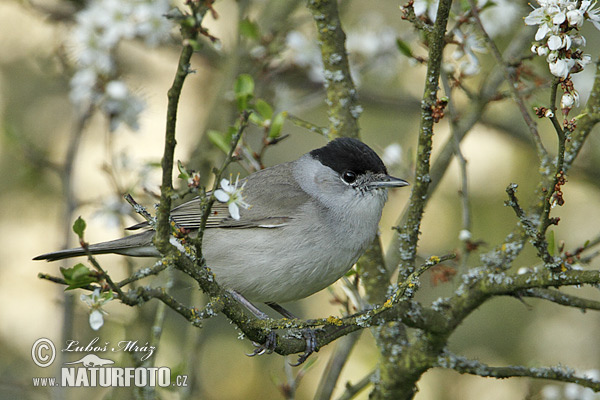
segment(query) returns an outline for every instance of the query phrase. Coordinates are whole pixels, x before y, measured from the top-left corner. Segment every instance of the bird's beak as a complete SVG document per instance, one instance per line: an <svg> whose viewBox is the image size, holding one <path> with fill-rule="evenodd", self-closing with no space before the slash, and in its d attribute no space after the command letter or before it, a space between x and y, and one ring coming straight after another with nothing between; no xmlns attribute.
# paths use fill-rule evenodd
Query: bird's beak
<svg viewBox="0 0 600 400"><path fill-rule="evenodd" d="M383 174L376 177L378 179L368 184L369 188L394 188L408 186L409 184L408 182L402 179Z"/></svg>

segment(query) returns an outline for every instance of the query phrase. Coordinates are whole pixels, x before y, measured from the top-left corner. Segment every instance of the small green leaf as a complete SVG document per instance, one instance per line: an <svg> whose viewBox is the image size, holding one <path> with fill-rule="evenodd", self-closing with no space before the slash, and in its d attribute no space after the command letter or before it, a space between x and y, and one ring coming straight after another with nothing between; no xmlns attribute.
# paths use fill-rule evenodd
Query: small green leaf
<svg viewBox="0 0 600 400"><path fill-rule="evenodd" d="M254 106L255 106L256 111L264 118L262 119L271 119L273 116L273 110L271 106L265 101L261 99L257 99Z"/></svg>
<svg viewBox="0 0 600 400"><path fill-rule="evenodd" d="M409 45L405 42L399 38L396 40L397 46L398 48L401 53L407 57L412 58L413 58L413 54L411 49Z"/></svg>
<svg viewBox="0 0 600 400"><path fill-rule="evenodd" d="M269 133L269 138L273 139L279 137L283 127L283 125L287 117L287 112L284 111L279 113L272 119L270 128Z"/></svg>
<svg viewBox="0 0 600 400"><path fill-rule="evenodd" d="M60 270L65 280L69 286L64 290L70 290L78 288L84 287L94 282L98 282L98 277L91 275L91 270L84 265L79 263L71 268L65 268L61 267Z"/></svg>
<svg viewBox="0 0 600 400"><path fill-rule="evenodd" d="M265 125L265 121L262 116L258 113L256 112L252 112L249 117L249 121L254 124L261 127Z"/></svg>
<svg viewBox="0 0 600 400"><path fill-rule="evenodd" d="M238 76L235 84L234 89L238 107L240 111L246 110L248 108L249 102L252 99L254 91L254 83L253 79L250 75L246 74L242 74Z"/></svg>
<svg viewBox="0 0 600 400"><path fill-rule="evenodd" d="M217 147L227 154L229 151L229 144L226 139L224 134L221 132L214 130L208 130L207 133L208 136L210 141Z"/></svg>
<svg viewBox="0 0 600 400"><path fill-rule="evenodd" d="M550 256L554 257L556 252L555 249L555 242L554 231L549 231L547 239L548 245L548 252L550 255Z"/></svg>
<svg viewBox="0 0 600 400"><path fill-rule="evenodd" d="M251 21L246 18L240 22L239 27L239 31L241 35L249 39L256 40L260 39L260 33L259 28L257 24Z"/></svg>
<svg viewBox="0 0 600 400"><path fill-rule="evenodd" d="M190 174L189 173L186 169L184 165L182 164L180 160L177 161L177 166L179 171L179 175L178 178L183 180L187 180L190 178Z"/></svg>
<svg viewBox="0 0 600 400"><path fill-rule="evenodd" d="M78 217L76 221L74 223L72 228L73 230L78 236L81 240L83 237L83 235L86 228L86 222L80 217Z"/></svg>

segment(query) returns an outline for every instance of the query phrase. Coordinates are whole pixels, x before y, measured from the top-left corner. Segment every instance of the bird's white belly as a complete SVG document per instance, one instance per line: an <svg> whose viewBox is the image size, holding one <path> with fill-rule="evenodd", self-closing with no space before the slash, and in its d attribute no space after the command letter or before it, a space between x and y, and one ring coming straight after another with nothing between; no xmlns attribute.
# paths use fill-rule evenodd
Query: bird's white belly
<svg viewBox="0 0 600 400"><path fill-rule="evenodd" d="M251 301L281 303L306 297L330 285L346 273L356 261L370 242L369 238L358 242L351 231L343 235L330 236L318 234L293 235L295 242L283 240L286 236L287 229L295 229L292 227L269 229L252 229L256 234L248 236L248 230L238 229L212 229L206 231L203 243L203 251L208 265L214 273L219 284L226 288L235 290ZM285 247L275 246L275 243L286 243ZM315 237L327 237L327 240L316 240Z"/></svg>

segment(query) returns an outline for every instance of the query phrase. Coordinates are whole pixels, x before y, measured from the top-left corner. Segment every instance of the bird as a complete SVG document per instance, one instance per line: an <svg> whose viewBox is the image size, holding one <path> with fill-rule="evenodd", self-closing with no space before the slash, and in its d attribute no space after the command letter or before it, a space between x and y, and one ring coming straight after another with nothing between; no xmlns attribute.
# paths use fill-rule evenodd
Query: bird
<svg viewBox="0 0 600 400"><path fill-rule="evenodd" d="M278 304L302 299L327 287L346 274L376 237L388 189L408 186L407 181L389 175L386 166L374 150L358 139L343 137L333 140L293 161L283 163L254 172L239 182L244 206L239 208L239 215L232 215L227 204L215 200L206 224L202 245L203 256L220 286L251 302L266 303L285 316ZM88 245L88 251L92 254L112 253L138 257L161 257L152 240L155 232L146 221L129 228L141 232L114 240ZM172 209L170 217L178 226L194 233L199 229L202 217L201 198L197 197ZM88 254L83 248L74 248L38 255L34 260L54 261Z"/></svg>

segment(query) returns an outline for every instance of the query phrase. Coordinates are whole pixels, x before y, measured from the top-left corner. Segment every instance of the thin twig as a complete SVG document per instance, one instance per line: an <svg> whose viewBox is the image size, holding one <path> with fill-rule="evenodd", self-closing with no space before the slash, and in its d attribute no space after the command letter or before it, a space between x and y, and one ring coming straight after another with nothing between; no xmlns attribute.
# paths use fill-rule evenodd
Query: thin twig
<svg viewBox="0 0 600 400"><path fill-rule="evenodd" d="M350 400L352 399L370 384L372 383L372 379L376 371L372 371L363 377L361 380L354 384L347 383L345 392L336 400Z"/></svg>
<svg viewBox="0 0 600 400"><path fill-rule="evenodd" d="M529 113L526 104L518 90L518 80L513 70L505 61L495 43L488 34L481 21L478 7L475 0L469 0L473 19L477 25L487 45L499 66L501 66L508 84L509 88L521 114L534 140L538 152L538 156L542 162L548 158L548 154L543 144L537 129L537 125Z"/></svg>
<svg viewBox="0 0 600 400"><path fill-rule="evenodd" d="M519 296L526 297L532 297L547 300L560 305L576 308L583 310L596 310L600 311L600 301L598 301L587 299L561 292L557 290L551 289L532 288L518 293Z"/></svg>
<svg viewBox="0 0 600 400"><path fill-rule="evenodd" d="M452 369L462 374L466 374L503 379L513 377L528 377L532 378L574 383L584 387L590 388L596 392L600 392L600 382L590 378L584 377L576 376L574 370L570 368L562 366L548 367L537 367L529 368L522 366L493 367L485 364L477 360L469 359L446 352L438 358L438 366Z"/></svg>

